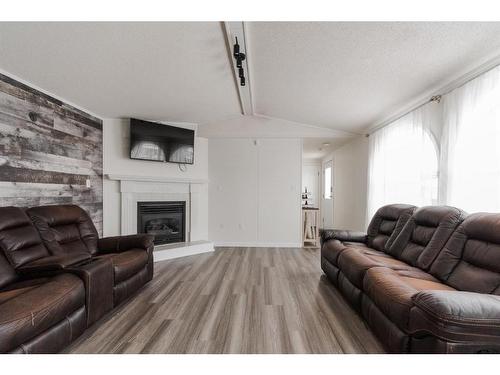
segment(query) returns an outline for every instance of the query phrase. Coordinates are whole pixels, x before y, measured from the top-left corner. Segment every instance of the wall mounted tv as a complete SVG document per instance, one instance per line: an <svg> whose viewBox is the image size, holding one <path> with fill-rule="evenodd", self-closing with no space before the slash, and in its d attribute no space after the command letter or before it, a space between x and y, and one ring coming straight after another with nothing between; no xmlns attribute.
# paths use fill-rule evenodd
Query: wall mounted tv
<svg viewBox="0 0 500 375"><path fill-rule="evenodd" d="M135 159L177 163L182 164L194 164L194 130L186 129L168 125L135 119L130 119L130 158Z"/></svg>

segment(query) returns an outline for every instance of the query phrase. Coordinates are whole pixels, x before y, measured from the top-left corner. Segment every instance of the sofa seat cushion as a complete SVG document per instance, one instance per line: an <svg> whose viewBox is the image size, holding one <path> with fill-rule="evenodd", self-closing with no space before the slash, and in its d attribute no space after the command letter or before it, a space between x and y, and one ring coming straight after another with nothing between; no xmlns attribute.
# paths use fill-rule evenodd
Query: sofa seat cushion
<svg viewBox="0 0 500 375"><path fill-rule="evenodd" d="M0 352L7 352L16 348L20 345L62 321L85 304L85 291L82 281L76 276L69 274L62 274L51 278L34 280L29 283L19 283L18 289L14 283L8 291L0 291L0 295L6 293L0 306Z"/></svg>
<svg viewBox="0 0 500 375"><path fill-rule="evenodd" d="M106 258L110 259L113 265L114 272L114 276L115 284L125 281L139 272L147 265L148 259L148 254L145 250L141 249L133 249L118 253L113 253L101 255L100 254L99 258Z"/></svg>
<svg viewBox="0 0 500 375"><path fill-rule="evenodd" d="M6 287L1 289L0 294L0 304L1 304L26 292L37 287L46 282L50 281L50 277L40 277L42 278L30 279L13 283Z"/></svg>
<svg viewBox="0 0 500 375"><path fill-rule="evenodd" d="M346 250L350 250L358 252L363 252L376 255L377 254L383 255L384 253L369 247L365 243L349 242L343 242L336 240L331 240L324 243L321 249L321 255L334 265L338 267L339 258L340 254Z"/></svg>
<svg viewBox="0 0 500 375"><path fill-rule="evenodd" d="M363 285L365 293L386 316L401 329L408 330L409 323L410 311L414 305L412 297L420 291L429 290L454 290L454 289L440 282L432 276L422 271L415 268L406 270L395 270L383 267L376 267L368 269L364 278Z"/></svg>
<svg viewBox="0 0 500 375"><path fill-rule="evenodd" d="M32 286L30 287L22 287L18 289L9 290L3 291L0 292L0 305L30 290L36 287Z"/></svg>
<svg viewBox="0 0 500 375"><path fill-rule="evenodd" d="M354 247L368 249L370 248L364 243L358 242L352 242L346 241L342 243L344 244L343 245L347 247Z"/></svg>
<svg viewBox="0 0 500 375"><path fill-rule="evenodd" d="M332 264L336 266L337 266L337 260L340 253L346 249L346 247L341 241L337 240L330 240L326 242L322 245L321 252L321 256L325 258Z"/></svg>
<svg viewBox="0 0 500 375"><path fill-rule="evenodd" d="M364 277L367 270L373 267L385 267L393 269L411 269L414 268L405 263L385 253L368 248L364 249L352 247L347 249L341 253L338 259L338 264L341 271L349 280L353 284L362 290Z"/></svg>

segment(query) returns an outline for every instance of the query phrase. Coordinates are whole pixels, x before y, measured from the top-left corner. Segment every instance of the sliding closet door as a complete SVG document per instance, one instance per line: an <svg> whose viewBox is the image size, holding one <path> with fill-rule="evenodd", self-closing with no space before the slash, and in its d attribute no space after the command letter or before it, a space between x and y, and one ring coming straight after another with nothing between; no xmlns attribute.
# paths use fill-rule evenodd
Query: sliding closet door
<svg viewBox="0 0 500 375"><path fill-rule="evenodd" d="M210 139L209 144L209 239L220 245L236 246L256 243L258 234L258 216L259 198L257 194L259 177L258 172L258 150L252 139Z"/></svg>
<svg viewBox="0 0 500 375"><path fill-rule="evenodd" d="M259 187L259 243L283 246L295 246L301 242L301 197L300 193L301 183L302 149L302 145L300 139L261 139L258 143L259 157L258 155Z"/></svg>
<svg viewBox="0 0 500 375"><path fill-rule="evenodd" d="M209 144L209 238L218 245L235 246L300 246L301 238L301 202L300 189L301 185L302 145L300 139L210 139Z"/></svg>

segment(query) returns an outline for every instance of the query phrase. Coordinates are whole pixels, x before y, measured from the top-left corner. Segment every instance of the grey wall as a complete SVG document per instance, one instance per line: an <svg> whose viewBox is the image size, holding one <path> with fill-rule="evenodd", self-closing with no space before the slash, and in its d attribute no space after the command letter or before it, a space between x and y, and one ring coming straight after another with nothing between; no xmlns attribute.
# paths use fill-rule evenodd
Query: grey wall
<svg viewBox="0 0 500 375"><path fill-rule="evenodd" d="M89 212L100 234L102 233L102 121L97 118L6 76L0 73L0 206L32 206L50 204L78 204ZM91 187L86 187L88 179Z"/></svg>

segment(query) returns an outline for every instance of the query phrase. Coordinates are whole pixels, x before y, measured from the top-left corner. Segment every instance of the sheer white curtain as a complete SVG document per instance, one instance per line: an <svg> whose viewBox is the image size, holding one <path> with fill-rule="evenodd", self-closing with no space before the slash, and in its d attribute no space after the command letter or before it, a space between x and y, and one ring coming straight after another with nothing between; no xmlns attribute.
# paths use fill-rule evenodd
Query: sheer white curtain
<svg viewBox="0 0 500 375"><path fill-rule="evenodd" d="M500 212L500 67L497 67L444 96L444 123L441 147L440 201L449 205L456 206L470 212L485 211Z"/></svg>
<svg viewBox="0 0 500 375"><path fill-rule="evenodd" d="M420 206L436 204L438 192L438 151L436 142L432 134L432 127L436 117L431 107L435 103L430 103L415 110L385 127L371 134L369 138L369 164L367 221L369 221L377 209L384 205L394 203L406 203Z"/></svg>

